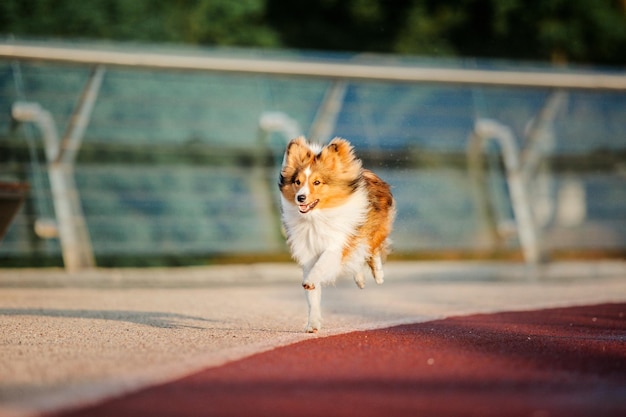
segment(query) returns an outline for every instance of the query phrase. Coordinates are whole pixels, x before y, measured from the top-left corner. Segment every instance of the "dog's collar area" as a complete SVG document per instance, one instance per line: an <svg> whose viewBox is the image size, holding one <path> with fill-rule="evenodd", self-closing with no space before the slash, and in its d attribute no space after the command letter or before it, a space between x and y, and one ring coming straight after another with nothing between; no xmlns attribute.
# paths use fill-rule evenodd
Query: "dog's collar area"
<svg viewBox="0 0 626 417"><path fill-rule="evenodd" d="M313 209L319 203L319 199L316 199L316 200L308 204L300 204L298 205L300 213L306 213Z"/></svg>

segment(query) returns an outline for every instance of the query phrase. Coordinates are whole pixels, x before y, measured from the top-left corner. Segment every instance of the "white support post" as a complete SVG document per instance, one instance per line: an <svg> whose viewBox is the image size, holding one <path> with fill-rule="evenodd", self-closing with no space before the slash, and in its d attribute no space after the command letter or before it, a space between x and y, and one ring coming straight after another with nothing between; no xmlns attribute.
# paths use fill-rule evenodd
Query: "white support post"
<svg viewBox="0 0 626 417"><path fill-rule="evenodd" d="M84 89L80 99L71 118L61 142L59 151L54 161L57 162L63 162L73 164L77 153L80 148L86 130L105 74L105 68L100 65L95 67Z"/></svg>
<svg viewBox="0 0 626 417"><path fill-rule="evenodd" d="M517 226L518 235L524 256L525 261L529 264L537 264L540 260L540 251L536 228L520 163L519 154L513 132L507 127L493 120L487 119L481 119L476 122L474 131L470 137L468 147L469 156L471 161L481 161L482 150L487 140L496 140L499 144L503 157L512 206ZM482 163L474 163L474 167L480 167Z"/></svg>
<svg viewBox="0 0 626 417"><path fill-rule="evenodd" d="M74 160L79 149L99 92L105 72L104 66L97 66L92 73L72 117L62 141L59 140L56 126L51 114L37 103L23 102L14 103L12 110L12 117L17 121L34 123L40 130L44 141L46 157L48 164L48 173L56 219L56 231L60 240L65 268L70 272L95 267L95 261L91 241L81 205L78 191L74 178Z"/></svg>
<svg viewBox="0 0 626 417"><path fill-rule="evenodd" d="M58 236L60 240L65 268L70 272L93 267L95 264L91 242L86 225L73 175L73 167L71 163L57 161L59 154L59 140L55 124L51 114L36 103L18 102L13 105L12 116L15 120L34 123L42 133L48 165L48 173L56 219Z"/></svg>
<svg viewBox="0 0 626 417"><path fill-rule="evenodd" d="M332 132L335 130L337 119L342 108L345 95L347 88L347 82L344 80L335 80L328 89L319 108L314 121L310 129L308 139L313 142L324 143L331 139Z"/></svg>

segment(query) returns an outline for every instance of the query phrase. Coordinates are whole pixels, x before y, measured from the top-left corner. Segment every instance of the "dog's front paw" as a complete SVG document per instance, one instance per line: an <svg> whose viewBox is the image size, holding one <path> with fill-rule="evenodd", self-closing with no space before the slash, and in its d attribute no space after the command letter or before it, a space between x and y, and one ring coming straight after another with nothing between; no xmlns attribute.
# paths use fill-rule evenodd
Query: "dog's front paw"
<svg viewBox="0 0 626 417"><path fill-rule="evenodd" d="M313 320L308 323L305 329L305 332L308 333L317 333L321 328L321 322L318 320Z"/></svg>

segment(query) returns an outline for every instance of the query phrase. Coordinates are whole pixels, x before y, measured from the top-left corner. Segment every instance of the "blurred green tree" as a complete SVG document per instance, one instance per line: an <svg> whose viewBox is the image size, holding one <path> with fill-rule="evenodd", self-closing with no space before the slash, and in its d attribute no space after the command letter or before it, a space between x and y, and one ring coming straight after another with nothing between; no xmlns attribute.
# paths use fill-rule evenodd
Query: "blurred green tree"
<svg viewBox="0 0 626 417"><path fill-rule="evenodd" d="M290 47L335 50L390 52L425 55L470 56L581 62L625 65L626 58L626 0L393 0L322 0L314 2L267 0L268 21L278 33L283 44Z"/></svg>
<svg viewBox="0 0 626 417"><path fill-rule="evenodd" d="M1 0L0 5L0 33L18 36L126 40L157 42L182 42L191 44L297 48L359 52L385 52L430 55L469 56L580 62L626 65L626 0L390 0L321 0L315 1L281 0L92 0L81 2L73 0Z"/></svg>
<svg viewBox="0 0 626 417"><path fill-rule="evenodd" d="M570 61L622 64L626 62L626 0L544 0L540 1L508 0L466 0L450 1L416 0L409 8L405 24L399 31L393 47L396 52L452 55L479 56L551 60L555 62Z"/></svg>
<svg viewBox="0 0 626 417"><path fill-rule="evenodd" d="M193 6L189 12L180 22L185 33L185 41L192 43L205 44L236 45L251 45L271 47L278 46L278 37L272 28L264 22L265 0L200 0L192 2Z"/></svg>
<svg viewBox="0 0 626 417"><path fill-rule="evenodd" d="M0 32L18 36L99 39L169 42L182 42L194 44L229 45L271 47L279 46L278 37L270 26L264 22L265 0L116 0L92 0L86 1L64 0L1 0L0 5Z"/></svg>

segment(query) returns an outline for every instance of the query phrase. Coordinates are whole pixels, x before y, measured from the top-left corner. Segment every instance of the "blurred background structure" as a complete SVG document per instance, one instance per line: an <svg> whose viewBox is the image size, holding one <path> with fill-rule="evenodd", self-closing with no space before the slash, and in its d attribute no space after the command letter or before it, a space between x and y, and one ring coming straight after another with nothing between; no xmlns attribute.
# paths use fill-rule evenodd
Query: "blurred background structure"
<svg viewBox="0 0 626 417"><path fill-rule="evenodd" d="M161 2L108 0L83 2L3 1L0 10L0 146L0 181L29 190L24 203L0 243L0 264L8 266L64 265L68 267L173 265L288 258L278 219L277 171L286 141L299 133L324 142L334 135L349 138L366 164L391 183L399 206L393 241L397 258L520 258L532 263L559 257L625 257L626 246L626 3L617 1L548 1L529 6L521 1L321 1L306 4L306 19L298 2L270 0Z"/></svg>

